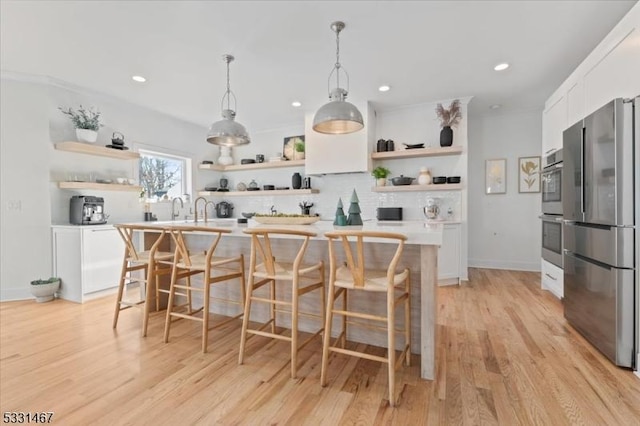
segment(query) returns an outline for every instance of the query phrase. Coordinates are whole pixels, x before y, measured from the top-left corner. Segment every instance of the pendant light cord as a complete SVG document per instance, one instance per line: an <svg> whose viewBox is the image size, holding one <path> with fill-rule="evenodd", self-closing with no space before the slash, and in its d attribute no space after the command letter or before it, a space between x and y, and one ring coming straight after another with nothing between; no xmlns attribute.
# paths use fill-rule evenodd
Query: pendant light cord
<svg viewBox="0 0 640 426"><path fill-rule="evenodd" d="M234 101L234 108L232 111L236 112L237 106L237 100L234 93L230 90L230 62L234 60L234 57L230 55L224 55L223 57L226 62L227 66L227 70L226 81L227 85L226 87L226 91L221 101L221 110L224 110L224 102L226 97L227 103L227 110L231 110L230 103L232 96Z"/></svg>
<svg viewBox="0 0 640 426"><path fill-rule="evenodd" d="M331 79L333 74L335 73L337 82L337 88L341 88L340 85L340 69L345 74L347 81L347 87L346 91L348 94L349 88L349 76L346 70L342 66L340 62L340 44L339 35L342 28L338 28L340 29L335 30L336 36L336 62L332 70L329 75L328 80L328 89L329 97L331 98L332 91L331 88Z"/></svg>
<svg viewBox="0 0 640 426"><path fill-rule="evenodd" d="M336 73L337 79L337 87L340 87L340 76L339 78L340 73L339 71L341 67L340 60L340 52L339 35L340 31L336 31L336 62L335 67L337 71Z"/></svg>

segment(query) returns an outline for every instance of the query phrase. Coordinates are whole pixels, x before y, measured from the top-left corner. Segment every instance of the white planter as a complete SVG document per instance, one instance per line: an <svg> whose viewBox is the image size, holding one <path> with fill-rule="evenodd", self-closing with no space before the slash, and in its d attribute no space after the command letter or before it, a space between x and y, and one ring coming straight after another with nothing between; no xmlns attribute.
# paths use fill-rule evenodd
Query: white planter
<svg viewBox="0 0 640 426"><path fill-rule="evenodd" d="M96 142L98 133L95 131L87 129L76 129L76 136L79 141L85 142L92 143Z"/></svg>
<svg viewBox="0 0 640 426"><path fill-rule="evenodd" d="M35 285L31 284L30 287L32 295L36 297L36 301L39 303L47 302L53 300L56 292L59 288L60 284L60 279L51 283Z"/></svg>
<svg viewBox="0 0 640 426"><path fill-rule="evenodd" d="M304 150L303 152L294 151L294 160L304 160L305 158L305 154Z"/></svg>
<svg viewBox="0 0 640 426"><path fill-rule="evenodd" d="M378 178L377 180L376 178L377 186L386 186L387 179L385 178Z"/></svg>
<svg viewBox="0 0 640 426"><path fill-rule="evenodd" d="M221 165L232 165L233 163L233 159L231 155L232 152L231 147L221 146L220 149L220 156L217 162Z"/></svg>

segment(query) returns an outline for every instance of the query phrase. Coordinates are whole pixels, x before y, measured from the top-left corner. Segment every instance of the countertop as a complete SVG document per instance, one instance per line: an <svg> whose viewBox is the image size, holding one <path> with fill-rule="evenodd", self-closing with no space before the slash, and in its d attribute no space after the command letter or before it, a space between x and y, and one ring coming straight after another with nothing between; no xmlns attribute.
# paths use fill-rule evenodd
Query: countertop
<svg viewBox="0 0 640 426"><path fill-rule="evenodd" d="M409 221L365 221L362 226L334 226L332 221L322 220L310 225L265 225L249 219L248 224L238 224L236 218L229 219L212 219L207 222L201 221L197 223L183 220L152 222L126 222L129 224L164 227L168 226L177 227L183 226L188 227L196 226L206 228L221 228L230 230L233 236L249 237L242 230L249 227L298 229L318 233L317 239L324 239L323 234L330 231L352 229L400 233L407 236L406 244L425 245L442 245L443 222ZM371 239L372 242L392 242L382 239Z"/></svg>

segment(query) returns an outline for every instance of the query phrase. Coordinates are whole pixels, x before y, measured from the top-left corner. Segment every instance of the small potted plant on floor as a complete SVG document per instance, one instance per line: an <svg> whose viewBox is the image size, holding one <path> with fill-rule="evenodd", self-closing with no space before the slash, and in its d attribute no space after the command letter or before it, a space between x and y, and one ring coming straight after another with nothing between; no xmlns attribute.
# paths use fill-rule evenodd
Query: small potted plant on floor
<svg viewBox="0 0 640 426"><path fill-rule="evenodd" d="M62 113L69 116L76 129L76 135L79 141L94 143L97 139L98 130L103 126L100 121L100 112L92 109L86 110L81 104L80 107L76 112L71 107L66 110L60 107L59 108Z"/></svg>
<svg viewBox="0 0 640 426"><path fill-rule="evenodd" d="M375 179L376 177L377 186L385 186L386 184L386 178L391 174L390 170L384 167L380 166L378 166L372 171L372 175Z"/></svg>
<svg viewBox="0 0 640 426"><path fill-rule="evenodd" d="M40 279L31 281L30 285L31 293L35 296L38 303L47 302L53 300L56 292L57 292L60 286L60 279L56 277L52 277L46 280Z"/></svg>

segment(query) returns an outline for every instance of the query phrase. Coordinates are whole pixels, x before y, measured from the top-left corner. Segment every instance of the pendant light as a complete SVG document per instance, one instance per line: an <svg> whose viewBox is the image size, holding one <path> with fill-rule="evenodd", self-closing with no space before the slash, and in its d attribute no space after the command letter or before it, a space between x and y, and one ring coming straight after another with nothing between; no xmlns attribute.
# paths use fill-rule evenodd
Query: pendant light
<svg viewBox="0 0 640 426"><path fill-rule="evenodd" d="M237 107L237 101L234 93L230 90L229 69L229 64L236 58L229 54L224 54L223 59L227 65L227 88L221 102L222 115L223 119L212 124L207 135L207 142L221 146L230 147L248 144L250 140L248 133L243 125L235 121L236 112L229 107L232 95L234 102L234 107ZM224 108L225 104L226 97L226 109Z"/></svg>
<svg viewBox="0 0 640 426"><path fill-rule="evenodd" d="M331 28L336 34L336 63L329 74L329 80L327 84L329 88L329 102L321 107L313 118L313 130L320 133L326 133L334 135L339 135L356 132L364 127L364 123L362 120L362 115L356 106L346 101L347 95L349 92L349 76L340 63L340 33L345 27L344 22L336 21L331 24ZM340 88L340 70L342 70L347 78L347 89ZM331 77L335 71L336 77L336 88L331 91Z"/></svg>

